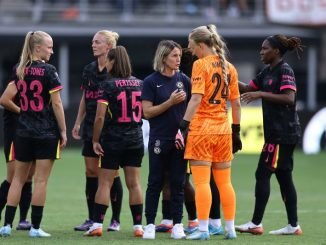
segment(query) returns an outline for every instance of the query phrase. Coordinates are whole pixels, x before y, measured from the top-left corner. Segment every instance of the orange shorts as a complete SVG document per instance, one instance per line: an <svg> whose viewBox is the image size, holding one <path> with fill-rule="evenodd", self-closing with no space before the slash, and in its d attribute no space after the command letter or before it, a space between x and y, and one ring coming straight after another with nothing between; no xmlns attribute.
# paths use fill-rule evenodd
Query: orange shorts
<svg viewBox="0 0 326 245"><path fill-rule="evenodd" d="M228 135L188 135L186 146L185 155L185 159L199 160L213 163L214 162L227 162L233 160L232 147L232 135L226 134Z"/></svg>

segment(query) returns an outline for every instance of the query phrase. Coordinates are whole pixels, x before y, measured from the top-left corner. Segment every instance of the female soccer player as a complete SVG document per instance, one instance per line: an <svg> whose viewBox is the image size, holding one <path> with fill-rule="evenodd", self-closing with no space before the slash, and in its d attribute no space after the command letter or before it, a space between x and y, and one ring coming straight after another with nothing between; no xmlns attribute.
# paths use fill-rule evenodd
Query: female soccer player
<svg viewBox="0 0 326 245"><path fill-rule="evenodd" d="M34 190L32 196L32 210L31 217L32 227L29 232L29 236L34 237L47 237L51 236L40 228L46 196L47 183L55 160L60 157L60 148L65 147L67 141L65 119L63 108L59 92L62 88L57 72L55 67L47 63L53 53L53 41L50 35L42 31L27 32L20 60L17 70L17 74L14 80L20 100L19 103L21 109L17 124L15 140L14 141L16 158L15 173L12 183L10 187L7 201L4 225L0 230L0 236L9 236L11 233L12 225L18 203L20 199L22 188L25 183L32 164L35 160Z"/></svg>
<svg viewBox="0 0 326 245"><path fill-rule="evenodd" d="M190 234L197 230L199 223L197 217L195 201L195 191L193 186L190 180L191 173L190 168L188 164L186 177L184 191L184 202L188 215L188 224L185 230L186 234ZM214 180L213 176L211 175L210 185L212 193L212 205L210 209L209 222L209 235L220 235L224 234L224 230L221 223L220 206L220 200L219 193ZM162 193L162 215L163 219L160 224L156 226L156 232L171 232L173 225L173 221L171 217L170 198L170 191L168 177L167 173L164 183ZM193 64L198 58L192 54L188 48L184 48L182 51L181 63L180 64L180 69L183 73L189 77L191 77L192 68Z"/></svg>
<svg viewBox="0 0 326 245"><path fill-rule="evenodd" d="M286 209L288 222L288 225L278 230L268 232L274 235L299 235L303 232L298 224L297 209L297 194L292 177L293 163L293 153L301 135L300 125L296 109L296 85L294 73L291 67L283 59L284 54L288 51L297 50L302 50L301 41L298 37L287 37L283 35L274 35L266 38L262 44L260 53L262 62L268 66L261 71L249 84L239 83L239 87L242 94L241 98L244 103L249 103L258 99L262 99L264 131L264 144L255 174L256 178L255 197L256 197L254 213L251 221L242 225L236 226L237 231L255 234L261 234L264 232L262 224L263 215L270 195L270 179L272 174L275 173Z"/></svg>
<svg viewBox="0 0 326 245"><path fill-rule="evenodd" d="M235 211L235 195L231 181L231 161L235 152L241 149L241 143L239 135L240 127L240 98L238 86L238 79L237 72L233 65L226 60L226 46L220 35L217 32L215 25L196 27L189 35L189 42L188 47L199 59L194 62L192 72L192 95L184 117L180 125L180 130L185 137L189 128L189 133L186 145L185 158L189 160L196 190L196 205L199 222L199 230L187 236L187 239L196 240L203 240L209 238L209 215L212 199L210 187L210 179L212 170L215 182L219 191L226 227L226 239L235 239L236 235L234 227ZM232 132L227 114L227 102L229 99L232 109Z"/></svg>
<svg viewBox="0 0 326 245"><path fill-rule="evenodd" d="M96 194L95 199L93 219L94 223L84 235L87 236L101 236L104 217L109 204L110 190L113 183L117 171L121 166L124 170L126 184L129 191L129 204L133 219L134 236L139 237L143 236L142 222L143 198L140 180L140 169L144 151L142 128L142 111L140 99L143 82L135 77L131 76L131 66L128 54L126 50L123 46L119 46L109 51L107 61L107 69L111 77L102 84L103 93L98 99L93 135L93 146L94 152L100 156L99 185Z"/></svg>
<svg viewBox="0 0 326 245"><path fill-rule="evenodd" d="M77 231L87 231L89 227L93 224L93 215L95 195L98 187L98 165L99 157L93 150L92 138L93 134L93 125L95 117L97 103L97 99L101 96L100 85L107 77L106 63L109 50L116 47L116 44L119 37L118 33L107 30L101 30L96 33L93 38L92 43L93 54L96 60L84 67L82 78L82 86L83 94L81 98L78 112L72 132L73 139L83 139L83 145L82 154L84 157L86 172L86 185L85 192L88 210L88 219L86 219L84 223L73 228ZM111 191L112 216L108 231L116 231L120 230L120 216L123 194L123 190L120 178L117 172ZM80 126L83 121L83 126L82 137L80 137Z"/></svg>

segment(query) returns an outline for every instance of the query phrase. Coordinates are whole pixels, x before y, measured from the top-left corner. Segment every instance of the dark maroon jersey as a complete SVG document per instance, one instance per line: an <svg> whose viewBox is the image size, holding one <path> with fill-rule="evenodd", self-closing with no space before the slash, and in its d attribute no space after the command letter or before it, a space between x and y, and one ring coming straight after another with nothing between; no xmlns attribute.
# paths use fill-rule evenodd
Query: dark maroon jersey
<svg viewBox="0 0 326 245"><path fill-rule="evenodd" d="M129 79L112 78L106 81L102 85L103 93L101 97L99 98L98 103L104 103L108 105L108 110L101 136L101 141L109 144L111 149L128 149L143 148L142 122L142 105L140 100L143 81L133 77L128 78Z"/></svg>
<svg viewBox="0 0 326 245"><path fill-rule="evenodd" d="M34 61L26 67L24 80L20 80L16 75L15 82L18 91L19 103L21 110L18 120L16 133L18 136L43 139L50 138L58 138L59 134L58 125L52 108L51 99L51 94L62 89L62 86L55 67L41 61Z"/></svg>
<svg viewBox="0 0 326 245"><path fill-rule="evenodd" d="M294 144L298 142L301 134L301 130L298 115L296 109L296 105L287 105L274 103L263 99L262 101L265 141L270 143L285 144ZM296 92L296 85L294 73L291 67L286 63L282 61L272 69L269 66L262 70L250 84L254 89L275 94L280 94L283 90L290 89Z"/></svg>

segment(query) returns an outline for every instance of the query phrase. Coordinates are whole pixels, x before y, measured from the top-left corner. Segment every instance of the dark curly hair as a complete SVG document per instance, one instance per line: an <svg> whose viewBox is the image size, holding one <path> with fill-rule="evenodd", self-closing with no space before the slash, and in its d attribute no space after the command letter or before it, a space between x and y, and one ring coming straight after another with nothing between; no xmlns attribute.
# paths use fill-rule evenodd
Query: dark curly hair
<svg viewBox="0 0 326 245"><path fill-rule="evenodd" d="M272 47L280 50L281 56L283 56L287 51L291 51L295 50L297 52L298 58L299 56L299 51L302 52L304 47L301 43L301 39L297 37L287 37L284 35L278 34L276 35L270 36L266 38Z"/></svg>

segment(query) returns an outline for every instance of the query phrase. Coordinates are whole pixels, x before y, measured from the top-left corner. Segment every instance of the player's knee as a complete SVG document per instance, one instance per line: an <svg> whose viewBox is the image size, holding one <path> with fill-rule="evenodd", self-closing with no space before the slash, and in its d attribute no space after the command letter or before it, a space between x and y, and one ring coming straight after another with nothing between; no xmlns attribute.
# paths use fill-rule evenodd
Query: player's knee
<svg viewBox="0 0 326 245"><path fill-rule="evenodd" d="M98 170L92 167L87 167L86 170L86 176L89 177L97 177L98 175Z"/></svg>

